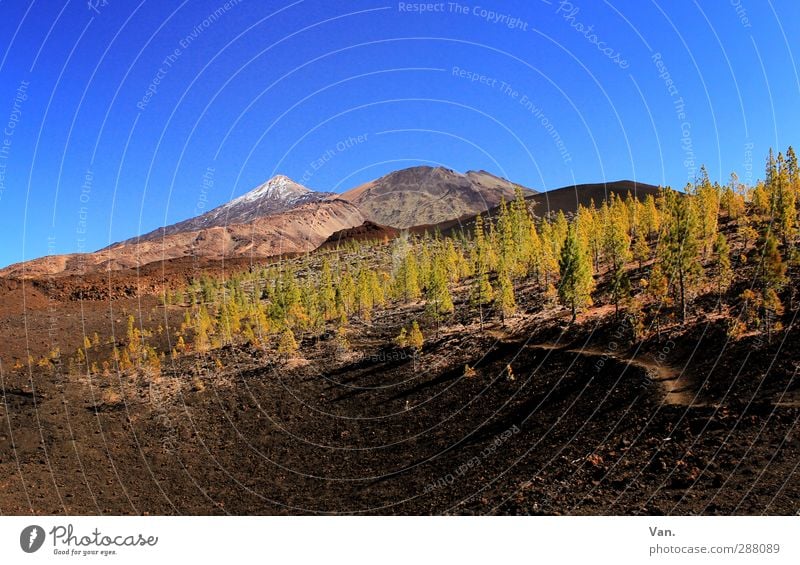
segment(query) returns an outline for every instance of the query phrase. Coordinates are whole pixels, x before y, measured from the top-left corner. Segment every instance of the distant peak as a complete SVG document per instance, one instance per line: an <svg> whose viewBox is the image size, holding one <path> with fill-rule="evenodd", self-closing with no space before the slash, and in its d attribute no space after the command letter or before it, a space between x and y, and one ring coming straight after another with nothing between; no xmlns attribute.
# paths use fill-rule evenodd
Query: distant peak
<svg viewBox="0 0 800 565"><path fill-rule="evenodd" d="M452 175L459 176L463 176L462 174L449 168L442 166L418 165L393 171L387 174L383 178L407 177L410 175L418 176L423 175L443 175L447 176Z"/></svg>
<svg viewBox="0 0 800 565"><path fill-rule="evenodd" d="M229 205L263 199L273 199L284 200L293 198L312 191L307 188L297 183L288 177L280 174L274 176L269 180L243 195L230 202Z"/></svg>
<svg viewBox="0 0 800 565"><path fill-rule="evenodd" d="M298 184L287 176L282 174L276 174L264 184L277 183L291 183Z"/></svg>

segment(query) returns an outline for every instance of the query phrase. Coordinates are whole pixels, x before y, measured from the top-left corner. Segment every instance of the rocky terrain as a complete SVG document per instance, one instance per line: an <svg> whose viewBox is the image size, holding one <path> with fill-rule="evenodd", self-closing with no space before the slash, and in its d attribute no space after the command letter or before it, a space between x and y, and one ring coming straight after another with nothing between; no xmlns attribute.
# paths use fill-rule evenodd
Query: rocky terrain
<svg viewBox="0 0 800 565"><path fill-rule="evenodd" d="M98 270L83 268L88 256L49 258L7 271L0 285L0 507L3 514L797 514L800 493L798 420L800 416L797 297L800 263L771 233L768 196L747 204L739 194L703 185L699 196L665 195L649 218L644 203L613 198L609 208L547 219L536 194L472 217L402 230L366 220L357 205L342 199L309 202L241 224L221 225L120 245L91 255ZM565 279L579 221L587 240L603 243L596 257L587 248L579 255L592 286L574 316L552 277ZM565 188L550 195L551 210L569 211L609 194L655 195L655 187L614 183ZM682 294L657 271L684 248L664 246L681 226L694 255L682 257L691 295L685 317L679 305ZM714 246L701 246L702 229L718 231ZM167 241L172 259L160 261ZM496 258L494 270L485 267L488 255ZM607 256L621 257L616 271Z"/></svg>
<svg viewBox="0 0 800 565"><path fill-rule="evenodd" d="M301 204L287 211L257 218L247 223L216 226L192 231L184 231L121 243L93 253L52 256L13 265L0 270L0 277L23 278L37 278L55 275L79 275L87 272L96 273L135 268L154 263L179 259L202 260L228 260L245 257L263 259L268 257L314 250L333 233L340 230L361 225L364 219L359 210L347 201L336 199Z"/></svg>
<svg viewBox="0 0 800 565"><path fill-rule="evenodd" d="M339 197L355 204L361 211L365 218L378 224L401 228L406 228L426 224L430 225L477 214L498 205L502 197L508 202L514 198L515 184L484 171L469 171L463 174L441 167L418 166L394 172L343 193ZM529 189L525 189L526 194L534 193Z"/></svg>
<svg viewBox="0 0 800 565"><path fill-rule="evenodd" d="M326 200L336 196L331 193L313 191L297 183L283 175L277 175L251 191L199 216L154 230L141 236L129 239L113 246L161 240L166 236L186 232L197 232L215 227L227 227L234 224L247 224L257 219L283 213L303 205Z"/></svg>
<svg viewBox="0 0 800 565"><path fill-rule="evenodd" d="M798 393L790 347L754 345L754 338L729 344L718 321L698 319L685 329L674 326L635 349L620 344L619 329L605 308L590 309L571 327L560 312L542 313L540 293L520 288L520 313L504 325L495 320L481 330L465 303L456 303L456 316L441 329L425 325L426 343L419 355L392 344L398 325L423 314L423 304L388 308L367 324L355 321L348 335L352 349L338 353L332 337L301 342L302 358L287 361L245 344L167 361L159 377L125 374L74 376L57 367L14 370L4 354L0 423L0 511L6 514L442 514L794 514L798 508ZM24 311L4 310L0 326L5 341L25 342L20 313L28 317L29 348L46 349L59 342L65 350L79 341L82 326L122 337L125 313L136 313L148 324L178 327L183 307L161 307L153 296L103 301L54 302L29 287ZM798 340L796 328L789 329L784 344Z"/></svg>

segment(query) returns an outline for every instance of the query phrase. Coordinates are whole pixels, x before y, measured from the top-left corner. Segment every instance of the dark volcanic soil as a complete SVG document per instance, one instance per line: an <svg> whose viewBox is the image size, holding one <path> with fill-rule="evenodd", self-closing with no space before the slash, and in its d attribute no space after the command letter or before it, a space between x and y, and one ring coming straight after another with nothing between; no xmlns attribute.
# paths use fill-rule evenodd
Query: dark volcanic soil
<svg viewBox="0 0 800 565"><path fill-rule="evenodd" d="M372 324L351 329L352 352L336 353L332 338L301 345L306 358L284 362L244 345L167 363L161 376L70 377L57 370L2 367L0 415L0 511L4 514L282 514L286 513L477 514L795 514L800 506L797 382L791 362L782 363L781 343L765 346L750 357L747 339L730 348L712 325L697 334L646 343L629 364L633 352L621 350L606 318L588 318L564 335L559 324L521 315L508 328L452 325L437 338L434 328L425 328L427 343L420 356L388 346L398 326L422 309L401 307L378 314ZM59 308L84 307L84 316L105 316L108 304L87 302ZM797 330L790 330L785 343L797 343ZM466 363L476 372L464 374Z"/></svg>

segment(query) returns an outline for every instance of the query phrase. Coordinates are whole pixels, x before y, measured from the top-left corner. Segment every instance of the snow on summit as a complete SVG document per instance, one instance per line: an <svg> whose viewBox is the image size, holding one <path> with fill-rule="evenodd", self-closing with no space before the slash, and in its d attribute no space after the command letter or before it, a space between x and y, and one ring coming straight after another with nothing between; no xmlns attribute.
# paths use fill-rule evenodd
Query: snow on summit
<svg viewBox="0 0 800 565"><path fill-rule="evenodd" d="M245 194L231 201L223 206L223 208L232 208L242 204L264 199L267 200L274 200L285 201L294 199L312 192L311 190L295 182L288 177L283 175L277 175Z"/></svg>
<svg viewBox="0 0 800 565"><path fill-rule="evenodd" d="M277 175L241 196L240 196L199 216L157 229L138 238L133 238L124 243L136 241L140 242L160 238L166 235L223 226L248 223L260 217L283 213L303 204L326 200L333 193L313 191L297 183L285 175Z"/></svg>

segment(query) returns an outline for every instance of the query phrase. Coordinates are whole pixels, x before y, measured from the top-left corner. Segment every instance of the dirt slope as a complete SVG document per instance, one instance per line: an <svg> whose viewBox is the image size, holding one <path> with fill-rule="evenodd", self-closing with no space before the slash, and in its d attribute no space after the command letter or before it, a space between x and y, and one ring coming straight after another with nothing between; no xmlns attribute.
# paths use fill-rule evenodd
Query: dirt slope
<svg viewBox="0 0 800 565"><path fill-rule="evenodd" d="M527 198L532 205L535 214L541 216L549 212L575 212L579 205L588 206L593 200L598 206L613 194L623 198L630 194L642 200L649 195L658 195L659 187L653 185L627 180L621 180L605 183L596 183L568 186L538 193Z"/></svg>
<svg viewBox="0 0 800 565"><path fill-rule="evenodd" d="M94 253L46 257L12 265L0 270L0 277L35 278L51 275L109 271L132 268L156 262L185 258L199 258L217 260L224 258L251 257L263 258L272 256L313 250L336 231L363 224L364 219L358 209L348 202L336 199L305 204L279 214L258 218L250 223L213 227L196 231L182 232L136 243L121 243Z"/></svg>

